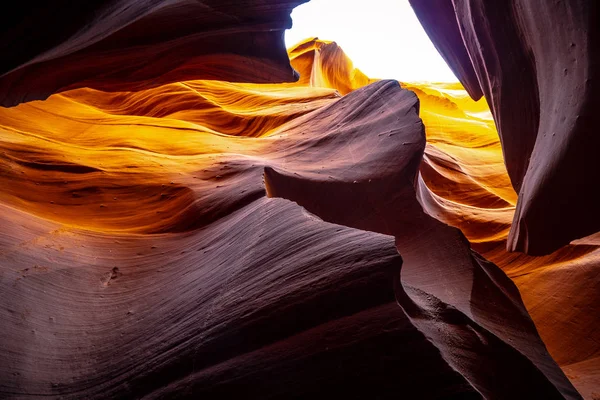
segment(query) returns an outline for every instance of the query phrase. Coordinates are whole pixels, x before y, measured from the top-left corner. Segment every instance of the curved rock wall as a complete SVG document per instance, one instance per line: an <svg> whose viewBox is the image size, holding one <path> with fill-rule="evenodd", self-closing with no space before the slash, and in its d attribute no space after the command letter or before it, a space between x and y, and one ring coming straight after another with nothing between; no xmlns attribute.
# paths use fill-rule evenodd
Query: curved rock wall
<svg viewBox="0 0 600 400"><path fill-rule="evenodd" d="M600 21L597 2L588 0L555 1L529 0L496 1L492 0L409 0L433 42L474 99L484 94L489 104L500 135L506 166L513 186L520 196L507 245L510 251L519 251L534 255L546 255L575 240L600 231L599 195L594 184L600 181L600 165L595 153L600 144L600 137L595 132L600 120L598 111L600 104L598 35L596 27Z"/></svg>
<svg viewBox="0 0 600 400"><path fill-rule="evenodd" d="M501 148L487 104L469 100L460 85L416 85L371 79L358 70L335 43L310 39L289 50L289 58L301 77L297 83L257 84L295 79L280 39L295 2L257 1L92 2L84 4L54 3L55 11L69 10L62 29L18 35L43 19L45 7L8 25L4 39L19 37L23 45L6 60L0 82L5 108L0 108L0 290L0 348L5 357L0 366L0 398L188 398L242 395L252 398L298 398L332 396L392 398L580 398L563 369L582 393L593 395L597 361L598 257L596 238L568 246L545 258L511 254L505 250L511 217L520 206L502 162ZM464 55L446 60L460 66ZM476 97L476 86L466 86Z"/></svg>

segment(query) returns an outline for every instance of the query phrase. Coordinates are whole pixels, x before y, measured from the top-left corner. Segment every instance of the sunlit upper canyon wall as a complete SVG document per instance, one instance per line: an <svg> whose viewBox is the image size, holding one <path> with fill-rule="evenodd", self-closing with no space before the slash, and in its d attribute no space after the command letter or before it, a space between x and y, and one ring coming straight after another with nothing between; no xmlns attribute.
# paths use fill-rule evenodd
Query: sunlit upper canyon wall
<svg viewBox="0 0 600 400"><path fill-rule="evenodd" d="M596 6L583 0L550 5L543 12L562 29L540 31L527 6L515 0L500 6L490 1L450 2L411 1L431 38L463 84L417 84L375 79L362 73L335 43L311 38L285 51L282 34L292 24L288 14L302 1L96 1L74 6L67 1L15 14L0 37L4 49L0 82L0 312L0 398L218 398L241 395L251 398L582 398L595 398L600 391L599 274L598 226L595 185L591 105L597 104L595 51L590 31ZM511 58L515 35L523 49L534 48L534 59ZM567 79L548 71L561 63L575 68L575 76ZM496 31L497 14L521 23ZM515 82L509 68L521 68L531 85ZM545 68L530 66L551 55L559 60ZM563 40L574 42L577 55L564 53ZM566 187L558 181L571 172L575 175ZM575 169L576 162L589 163L589 170ZM514 117L519 115L523 124L516 132ZM549 36L573 34L554 42Z"/></svg>

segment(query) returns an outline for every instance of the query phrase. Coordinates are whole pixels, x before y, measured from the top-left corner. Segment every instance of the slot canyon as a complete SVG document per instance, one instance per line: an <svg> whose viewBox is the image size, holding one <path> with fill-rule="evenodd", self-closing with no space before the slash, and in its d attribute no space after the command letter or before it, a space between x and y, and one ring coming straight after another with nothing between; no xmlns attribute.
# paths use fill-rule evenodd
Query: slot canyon
<svg viewBox="0 0 600 400"><path fill-rule="evenodd" d="M0 41L0 399L323 399L600 399L600 147L599 6L595 0L409 0L411 6L433 44L460 83L407 82L364 74L336 42L312 36L286 49L283 32L292 26L291 11L309 0L46 0L5 6Z"/></svg>

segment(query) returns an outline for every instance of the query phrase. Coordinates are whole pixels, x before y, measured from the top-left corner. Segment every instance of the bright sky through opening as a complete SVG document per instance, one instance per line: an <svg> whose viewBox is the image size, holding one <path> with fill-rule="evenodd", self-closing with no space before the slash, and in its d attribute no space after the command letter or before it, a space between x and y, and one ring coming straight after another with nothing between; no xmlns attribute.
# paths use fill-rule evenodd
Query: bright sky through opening
<svg viewBox="0 0 600 400"><path fill-rule="evenodd" d="M286 31L286 46L290 47L302 40L311 37L316 37L337 42L352 60L355 66L372 78L390 78L408 82L421 81L444 82L456 82L457 79L437 51L424 31L407 0L311 0L310 2L299 6L292 13L293 29Z"/></svg>

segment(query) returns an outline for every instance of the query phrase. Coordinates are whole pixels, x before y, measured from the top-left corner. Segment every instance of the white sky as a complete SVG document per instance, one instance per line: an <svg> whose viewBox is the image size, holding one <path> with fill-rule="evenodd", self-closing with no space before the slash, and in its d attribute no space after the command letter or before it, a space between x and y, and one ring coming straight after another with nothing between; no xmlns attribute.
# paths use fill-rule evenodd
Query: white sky
<svg viewBox="0 0 600 400"><path fill-rule="evenodd" d="M353 61L355 66L372 78L391 78L403 81L419 81L452 82L458 81L437 51L422 28L407 0L311 0L310 2L299 6L292 13L293 29L286 31L286 45L289 47L306 38L316 36L324 40L335 40Z"/></svg>

